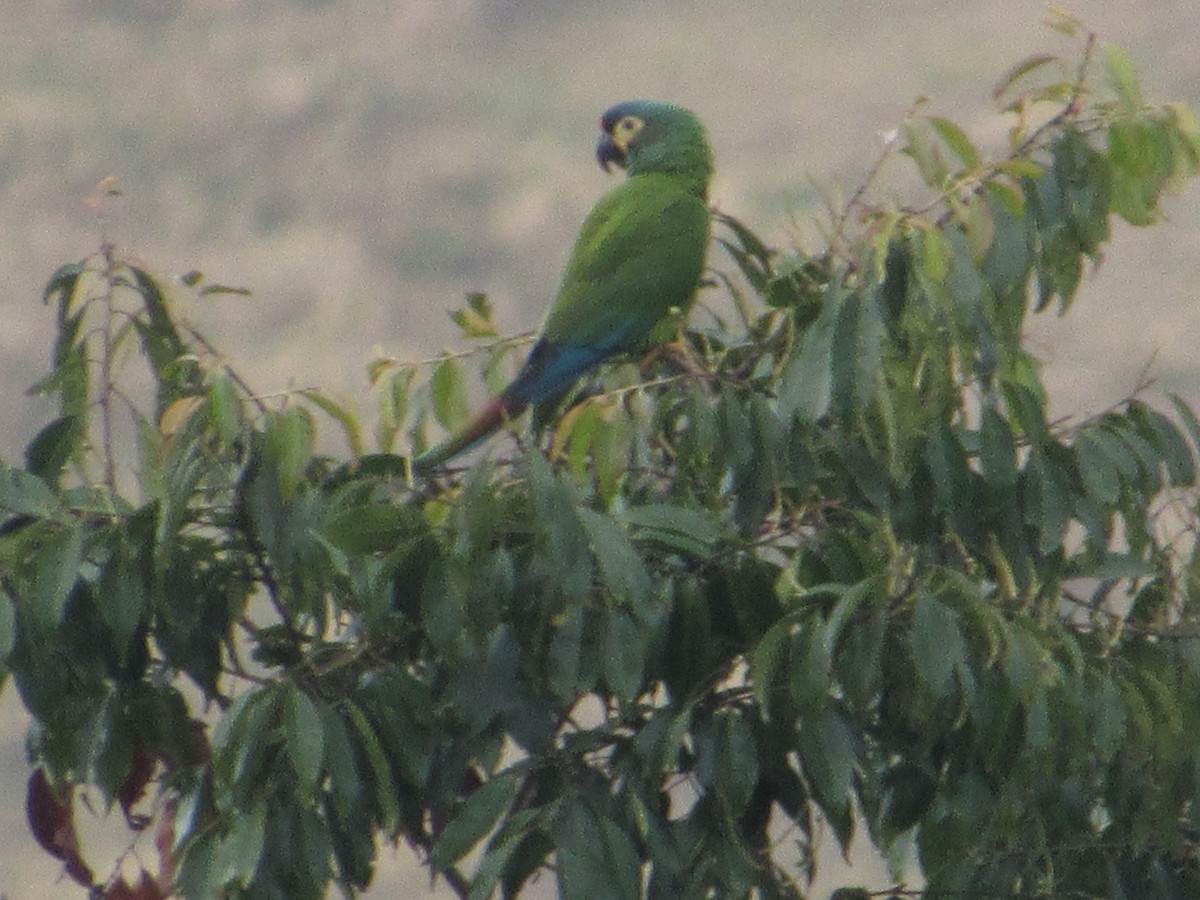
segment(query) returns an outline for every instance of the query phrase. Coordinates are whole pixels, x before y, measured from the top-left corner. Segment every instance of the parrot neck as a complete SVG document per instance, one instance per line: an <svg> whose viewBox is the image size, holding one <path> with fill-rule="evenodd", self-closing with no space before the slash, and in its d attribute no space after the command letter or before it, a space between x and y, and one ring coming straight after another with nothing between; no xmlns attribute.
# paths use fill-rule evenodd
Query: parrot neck
<svg viewBox="0 0 1200 900"><path fill-rule="evenodd" d="M713 170L713 160L707 142L701 140L690 143L687 149L663 147L663 152L644 152L633 161L628 170L629 176L634 177L641 174L663 174L671 176L690 192L707 201L707 189Z"/></svg>

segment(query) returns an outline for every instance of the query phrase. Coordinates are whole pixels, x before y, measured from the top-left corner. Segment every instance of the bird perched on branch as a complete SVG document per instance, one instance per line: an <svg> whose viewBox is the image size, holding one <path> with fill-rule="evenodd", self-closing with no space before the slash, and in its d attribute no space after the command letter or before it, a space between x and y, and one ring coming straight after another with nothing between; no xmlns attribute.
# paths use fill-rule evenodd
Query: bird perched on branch
<svg viewBox="0 0 1200 900"><path fill-rule="evenodd" d="M529 406L552 398L569 388L580 376L613 354L646 349L653 343L656 326L669 316L689 310L701 276L710 234L707 189L713 168L711 152L702 125L690 111L669 103L635 100L617 104L602 114L597 158L607 172L614 164L626 170L628 177L595 205L583 224L569 257L558 293L544 319L531 352L515 379L457 432L413 461L419 471L435 467L475 446Z"/></svg>

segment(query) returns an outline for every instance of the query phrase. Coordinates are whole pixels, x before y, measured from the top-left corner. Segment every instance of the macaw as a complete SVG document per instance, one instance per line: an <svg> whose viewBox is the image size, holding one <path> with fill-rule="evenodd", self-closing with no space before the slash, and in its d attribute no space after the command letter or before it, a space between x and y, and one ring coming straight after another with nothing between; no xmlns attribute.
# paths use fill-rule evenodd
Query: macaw
<svg viewBox="0 0 1200 900"><path fill-rule="evenodd" d="M694 301L710 237L707 191L714 164L703 127L692 112L669 103L637 100L616 104L601 116L597 160L608 173L614 164L626 170L628 178L600 199L584 221L571 252L556 298L545 316L531 352L512 382L451 437L414 459L414 467L421 471L437 466L475 446L527 407L559 395L590 369L614 354L649 348L655 339L656 326L667 318L687 311Z"/></svg>

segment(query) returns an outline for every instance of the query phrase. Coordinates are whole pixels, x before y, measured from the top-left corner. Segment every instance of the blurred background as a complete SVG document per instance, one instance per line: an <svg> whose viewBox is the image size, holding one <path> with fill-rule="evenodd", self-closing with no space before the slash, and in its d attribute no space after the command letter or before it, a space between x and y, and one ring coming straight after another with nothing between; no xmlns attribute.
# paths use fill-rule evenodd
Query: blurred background
<svg viewBox="0 0 1200 900"><path fill-rule="evenodd" d="M53 321L39 296L54 268L93 253L104 236L166 278L197 268L210 280L250 288L251 296L213 296L182 309L260 393L318 385L367 405L365 364L376 352L417 360L460 345L446 314L470 291L487 291L507 333L536 328L581 219L611 181L593 162L597 117L612 102L640 96L674 100L695 109L708 126L719 169L711 200L775 242L820 250L823 202L851 194L917 96L930 97L929 110L956 120L983 147L1002 148L1007 124L991 110L990 88L1011 65L1033 52L1060 52L1073 61L1079 47L1045 26L1046 6L1034 0L930 0L861 4L829 0L614 0L496 0L403 0L379 4L303 0L2 0L0 40L0 459L13 463L54 410L24 390L47 372ZM1038 316L1029 336L1047 368L1054 410L1084 416L1128 395L1147 366L1158 380L1151 401L1172 390L1200 403L1200 309L1200 191L1194 186L1166 203L1169 222L1143 232L1118 225L1104 265L1088 275L1071 317ZM1128 48L1150 99L1200 103L1200 25L1192 0L1147 0L1139 5L1070 0L1063 5L1104 38ZM24 815L25 717L10 684L0 696L0 891L7 900L83 896L29 837ZM405 849L383 848L376 896L428 897L428 881ZM99 873L127 839L84 823L85 848ZM83 201L109 175L123 194L105 203L103 221ZM908 182L885 171L875 195L886 200ZM716 251L709 263L730 267Z"/></svg>

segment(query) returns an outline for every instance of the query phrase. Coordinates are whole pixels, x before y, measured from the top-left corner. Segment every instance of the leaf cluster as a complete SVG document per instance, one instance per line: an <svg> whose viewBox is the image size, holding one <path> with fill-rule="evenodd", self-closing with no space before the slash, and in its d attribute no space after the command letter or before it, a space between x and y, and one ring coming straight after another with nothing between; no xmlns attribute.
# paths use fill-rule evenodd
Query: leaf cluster
<svg viewBox="0 0 1200 900"><path fill-rule="evenodd" d="M60 325L51 374L37 389L57 396L62 412L31 444L24 466L0 466L0 656L32 715L29 820L37 837L94 896L322 897L332 881L350 895L372 883L379 838L408 844L460 897L512 896L547 867L564 898L802 897L826 826L844 850L862 828L905 879L917 863L930 896L1175 897L1199 893L1200 631L1195 507L1200 422L1182 397L1160 411L1142 392L1081 423L1050 422L1038 361L1022 341L1026 317L1051 306L1066 314L1118 216L1139 225L1153 221L1161 191L1200 170L1200 128L1185 106L1146 107L1124 54L1105 51L1113 98L1091 98L1092 38L1068 80L1024 86L1051 65L1041 57L1016 66L999 92L1015 123L1008 148L993 160L948 119L912 114L895 144L932 191L924 209L877 207L865 186L833 220L828 252L814 257L772 247L740 220L721 214L719 239L734 270L715 274L740 320L687 330L652 356L609 367L553 408L511 425L520 452L414 483L397 441L423 448L431 425L454 428L468 409L464 353L413 365L379 359L369 369L380 405L371 451L357 410L316 390L271 400L253 393L174 309L181 293L205 291L198 276L174 287L111 250L56 272L46 290ZM80 793L120 807L135 832L154 823L160 863L133 888L120 871L96 877L74 835ZM500 340L486 297L474 294L455 319L482 356L485 381L502 382L519 342ZM351 451L346 459L317 450L320 415L337 425Z"/></svg>

